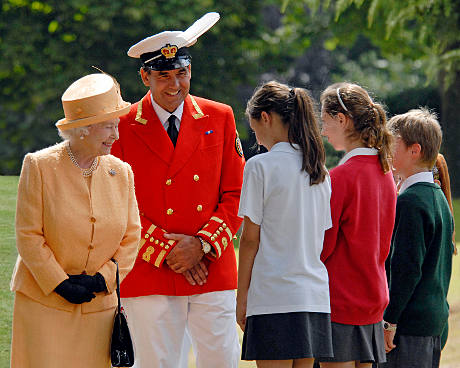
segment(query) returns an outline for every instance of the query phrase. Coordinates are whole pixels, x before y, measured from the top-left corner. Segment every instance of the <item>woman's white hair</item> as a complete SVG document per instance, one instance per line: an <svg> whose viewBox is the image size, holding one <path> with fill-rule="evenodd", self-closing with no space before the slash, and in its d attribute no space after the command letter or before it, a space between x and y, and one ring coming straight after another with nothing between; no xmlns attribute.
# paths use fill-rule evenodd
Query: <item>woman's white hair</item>
<svg viewBox="0 0 460 368"><path fill-rule="evenodd" d="M88 127L84 126L85 127L70 128L72 129L64 130L59 130L58 128L58 133L60 137L64 140L69 140L72 138L80 138L86 136L90 134Z"/></svg>

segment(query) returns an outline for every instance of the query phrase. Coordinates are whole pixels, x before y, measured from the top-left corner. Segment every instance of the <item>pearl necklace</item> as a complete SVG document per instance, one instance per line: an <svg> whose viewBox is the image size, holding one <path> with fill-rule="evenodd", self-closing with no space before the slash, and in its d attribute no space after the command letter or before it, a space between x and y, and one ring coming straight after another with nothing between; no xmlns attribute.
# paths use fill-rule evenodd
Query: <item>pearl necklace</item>
<svg viewBox="0 0 460 368"><path fill-rule="evenodd" d="M97 168L98 164L98 157L96 157L93 161L92 165L87 169L81 168L78 163L71 150L70 145L70 141L66 147L67 152L70 159L82 172L83 177L89 177L91 176L93 171Z"/></svg>

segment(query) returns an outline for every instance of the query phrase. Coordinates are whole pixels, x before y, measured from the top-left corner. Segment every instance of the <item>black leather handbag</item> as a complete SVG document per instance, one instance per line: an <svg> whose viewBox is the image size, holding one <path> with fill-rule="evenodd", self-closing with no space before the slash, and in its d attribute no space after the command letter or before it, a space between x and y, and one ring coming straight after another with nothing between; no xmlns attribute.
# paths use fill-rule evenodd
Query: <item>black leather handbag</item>
<svg viewBox="0 0 460 368"><path fill-rule="evenodd" d="M116 278L117 284L117 289L118 305L114 320L112 336L110 348L111 362L113 367L132 367L134 364L134 350L125 314L121 307L119 275L118 263L113 258L112 261L116 264L117 268Z"/></svg>

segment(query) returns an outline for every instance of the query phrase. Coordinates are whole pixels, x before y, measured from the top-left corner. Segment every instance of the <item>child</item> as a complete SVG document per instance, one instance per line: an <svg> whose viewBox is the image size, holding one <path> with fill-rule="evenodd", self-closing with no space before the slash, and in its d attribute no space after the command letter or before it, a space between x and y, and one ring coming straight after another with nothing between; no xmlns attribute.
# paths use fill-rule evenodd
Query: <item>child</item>
<svg viewBox="0 0 460 368"><path fill-rule="evenodd" d="M434 182L431 170L436 160L442 138L441 128L435 116L426 109L417 109L390 119L390 127L396 138L393 161L394 170L403 180L398 196L395 225L392 238L392 245L388 272L390 289L390 301L385 311L385 342L387 353L387 363L382 367L439 367L441 346L440 336L448 320L449 307L446 299L450 280L453 248L452 242L453 220L448 203L440 187Z"/></svg>
<svg viewBox="0 0 460 368"><path fill-rule="evenodd" d="M272 81L257 89L248 103L246 112L258 142L270 151L256 156L246 162L239 213L244 218L242 235L240 242L237 305L237 321L244 332L242 360L256 360L258 367L313 367L314 357L332 356L329 296L327 271L320 259L325 230L331 226L330 209L330 181L325 165L325 153L312 101L306 89L294 88Z"/></svg>
<svg viewBox="0 0 460 368"><path fill-rule="evenodd" d="M385 353L382 326L383 313L388 301L388 290L385 269L385 263L389 250L395 214L396 192L389 161L391 146L391 135L387 127L386 116L382 106L372 100L368 93L357 84L341 83L329 86L321 95L322 110L321 115L323 123L322 134L326 137L336 150L345 150L346 154L330 173L332 186L331 209L333 227L326 232L321 258L328 269L330 285L332 333L334 354L334 359L322 359L321 367L371 367L372 362L385 362Z"/></svg>

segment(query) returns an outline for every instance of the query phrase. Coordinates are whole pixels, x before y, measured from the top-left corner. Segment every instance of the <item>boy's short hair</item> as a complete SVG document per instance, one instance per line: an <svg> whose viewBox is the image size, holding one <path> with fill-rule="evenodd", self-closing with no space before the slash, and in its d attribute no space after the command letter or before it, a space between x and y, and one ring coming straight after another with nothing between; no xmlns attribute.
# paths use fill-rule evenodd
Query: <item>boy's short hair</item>
<svg viewBox="0 0 460 368"><path fill-rule="evenodd" d="M417 109L413 109L406 113L394 116L389 121L389 128L395 136L400 136L407 147L417 143L421 145L421 162L431 168L434 166L442 141L442 133L440 125L435 114L426 108L421 108Z"/></svg>

